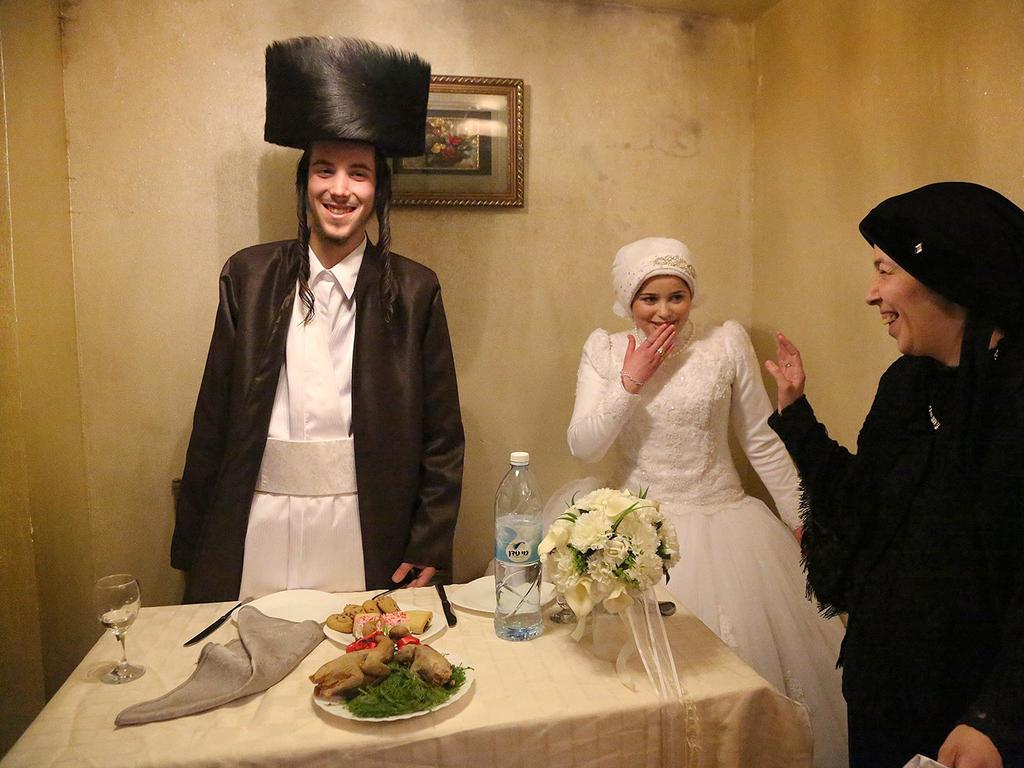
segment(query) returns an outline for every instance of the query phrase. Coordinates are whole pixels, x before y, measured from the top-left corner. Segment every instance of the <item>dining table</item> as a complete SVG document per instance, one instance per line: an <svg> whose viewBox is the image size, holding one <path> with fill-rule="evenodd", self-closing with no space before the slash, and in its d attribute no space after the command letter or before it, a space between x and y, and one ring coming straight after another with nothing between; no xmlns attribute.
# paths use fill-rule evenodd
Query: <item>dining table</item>
<svg viewBox="0 0 1024 768"><path fill-rule="evenodd" d="M182 643L231 608L231 602L143 607L127 635L128 659L146 668L145 676L124 685L103 684L101 677L119 657L119 646L111 634L102 636L1 761L3 768L58 766L197 768L208 766L350 766L390 768L431 766L603 768L677 766L697 768L810 768L812 760L812 741L806 708L778 692L683 606L663 621L684 695L683 704L659 698L635 652L618 672L603 643L587 630L578 641L570 635L576 625L554 623L550 617L557 607L549 604L541 637L518 643L497 638L490 613L459 605L460 584L448 587L457 623L448 627L434 588L405 589L394 594L403 609L433 609L437 630L428 643L472 669L472 685L456 702L417 717L392 721L361 721L342 718L315 705L310 674L345 651L344 645L326 637L282 680L267 690L198 714L139 725L115 727L115 716L126 707L161 696L190 677L204 643L226 643L239 636L235 621L227 621L201 643L185 648ZM372 594L337 594L337 611Z"/></svg>

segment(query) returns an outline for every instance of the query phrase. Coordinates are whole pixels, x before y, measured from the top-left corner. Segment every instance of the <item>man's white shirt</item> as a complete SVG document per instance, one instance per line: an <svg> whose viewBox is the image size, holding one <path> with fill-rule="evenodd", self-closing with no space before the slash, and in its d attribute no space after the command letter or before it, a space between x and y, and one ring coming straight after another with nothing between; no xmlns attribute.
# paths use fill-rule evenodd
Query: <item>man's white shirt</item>
<svg viewBox="0 0 1024 768"><path fill-rule="evenodd" d="M240 599L281 590L305 588L327 591L360 591L366 588L353 452L351 446L352 410L352 365L356 322L355 285L368 241L364 242L335 266L326 270L310 248L310 288L314 296L314 314L310 324L303 324L305 309L297 289L286 344L286 358L279 377L268 433L268 452L264 458L264 476L291 478L292 482L269 483L273 492L266 492L258 485L250 511L246 540ZM311 495L275 492L281 488L301 487L312 465L308 446L290 444L319 442L337 467L330 492ZM278 458L274 468L265 466Z"/></svg>

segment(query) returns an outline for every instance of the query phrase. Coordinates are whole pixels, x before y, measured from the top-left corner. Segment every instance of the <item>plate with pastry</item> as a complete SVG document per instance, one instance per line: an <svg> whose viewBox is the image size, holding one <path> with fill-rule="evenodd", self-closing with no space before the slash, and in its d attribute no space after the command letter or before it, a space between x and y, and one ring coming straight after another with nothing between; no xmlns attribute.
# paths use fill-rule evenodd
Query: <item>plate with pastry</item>
<svg viewBox="0 0 1024 768"><path fill-rule="evenodd" d="M422 716L449 706L464 696L474 684L474 670L454 653L440 651L410 635L403 625L385 633L353 643L354 649L321 666L309 678L314 685L313 703L327 714L351 720L377 722L388 722Z"/></svg>
<svg viewBox="0 0 1024 768"><path fill-rule="evenodd" d="M446 622L434 620L439 614L433 589L411 596L386 595L375 599L369 598L360 603L353 602L345 605L340 612L331 613L324 620L324 634L333 641L346 646L361 638L381 632L386 633L395 627L406 627L412 636L424 641L434 638L446 628ZM425 604L422 598L424 594L432 597Z"/></svg>

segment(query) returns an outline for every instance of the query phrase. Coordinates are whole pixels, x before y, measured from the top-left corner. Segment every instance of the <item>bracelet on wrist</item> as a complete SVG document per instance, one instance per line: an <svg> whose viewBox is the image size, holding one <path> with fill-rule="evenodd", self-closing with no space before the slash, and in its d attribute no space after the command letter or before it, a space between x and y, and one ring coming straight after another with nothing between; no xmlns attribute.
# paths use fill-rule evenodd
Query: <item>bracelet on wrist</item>
<svg viewBox="0 0 1024 768"><path fill-rule="evenodd" d="M638 389L644 386L645 382L639 380L635 378L629 374L624 371L626 370L621 370L619 375L634 384Z"/></svg>

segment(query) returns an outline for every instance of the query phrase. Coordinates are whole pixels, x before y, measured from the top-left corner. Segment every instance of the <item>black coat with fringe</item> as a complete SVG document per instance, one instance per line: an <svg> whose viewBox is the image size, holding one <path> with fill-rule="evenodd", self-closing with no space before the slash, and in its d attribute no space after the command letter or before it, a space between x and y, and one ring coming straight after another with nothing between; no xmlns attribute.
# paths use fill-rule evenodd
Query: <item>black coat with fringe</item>
<svg viewBox="0 0 1024 768"><path fill-rule="evenodd" d="M450 573L454 532L461 495L464 441L453 356L438 281L432 270L395 254L390 257L399 295L391 323L385 323L379 288L383 259L369 243L355 284L356 318L352 381L352 424L367 589L389 587L391 574L401 562L431 564ZM227 260L220 277L220 302L199 395L178 499L171 551L172 566L187 572L185 602L227 601L238 598L249 512L266 441L292 313L299 263L307 257L297 241L283 241L246 248Z"/></svg>
<svg viewBox="0 0 1024 768"><path fill-rule="evenodd" d="M956 373L927 358L900 357L882 377L873 406L860 432L856 456L831 440L803 397L769 420L794 459L802 480L805 532L802 544L809 587L825 613L849 612L849 622L839 661L848 708L852 765L901 768L916 752L933 757L956 724L965 723L987 734L1000 749L1006 767L1020 765L1024 738L1024 354L1019 345L1002 343L979 402L986 404L974 428L980 449L973 469L967 466L958 434Z"/></svg>

